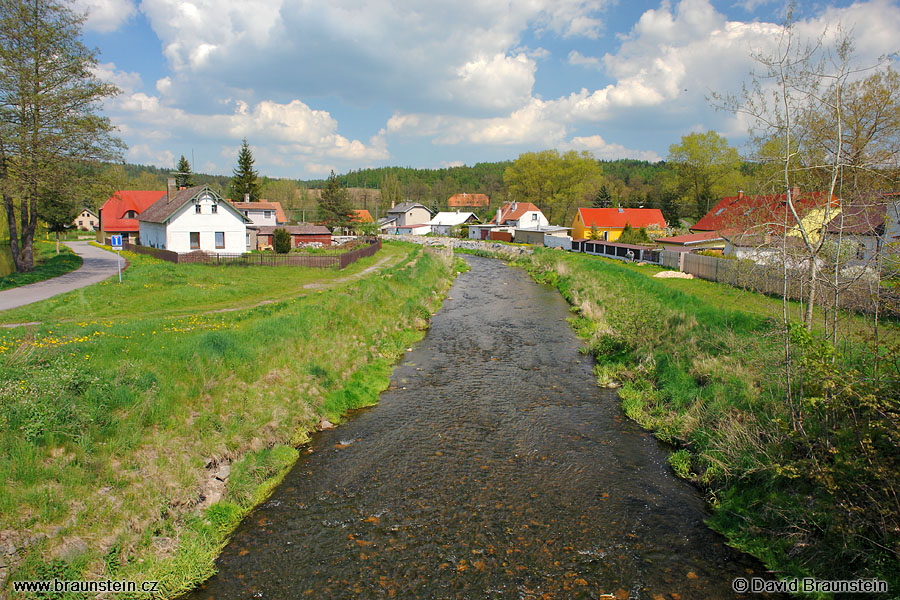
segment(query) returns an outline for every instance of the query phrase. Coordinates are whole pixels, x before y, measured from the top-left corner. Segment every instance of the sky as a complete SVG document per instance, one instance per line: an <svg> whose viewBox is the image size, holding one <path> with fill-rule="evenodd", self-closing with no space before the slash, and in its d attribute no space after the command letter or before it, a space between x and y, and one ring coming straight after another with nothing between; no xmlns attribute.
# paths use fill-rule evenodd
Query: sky
<svg viewBox="0 0 900 600"><path fill-rule="evenodd" d="M669 147L688 133L715 130L743 151L747 136L747 119L713 107L711 93L737 94L758 67L752 56L775 51L786 14L785 3L762 0L664 0L658 3L630 0L73 0L77 9L87 12L83 39L100 52L97 76L118 85L122 92L102 105L128 146L125 161L172 168L183 153L197 172L231 175L243 137L248 140L261 175L308 180L367 167L392 166L435 168L514 159L521 153L548 149L588 151L599 159L665 160ZM900 49L900 5L897 1L821 2L802 1L794 9L797 36L831 46L842 31L853 36L855 65L867 67Z"/></svg>

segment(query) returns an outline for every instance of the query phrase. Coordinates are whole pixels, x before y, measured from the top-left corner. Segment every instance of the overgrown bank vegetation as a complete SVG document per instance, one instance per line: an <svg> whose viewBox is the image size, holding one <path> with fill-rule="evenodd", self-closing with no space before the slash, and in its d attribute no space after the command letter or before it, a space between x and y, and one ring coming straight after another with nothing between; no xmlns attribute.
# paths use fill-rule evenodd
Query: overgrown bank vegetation
<svg viewBox="0 0 900 600"><path fill-rule="evenodd" d="M823 579L877 578L888 581L891 591L900 590L900 452L900 326L881 322L876 343L873 329L863 317L845 314L839 347L798 325L785 332L780 319L781 301L708 282L651 278L658 268L551 251L541 251L519 260L537 280L556 285L577 312L573 323L597 361L600 384L621 383L622 408L632 418L675 447L670 462L677 473L704 488L714 512L709 524L727 536L732 544L755 555L782 576L816 576ZM792 342L791 363L785 366L784 335ZM794 318L800 320L800 308L793 306Z"/></svg>
<svg viewBox="0 0 900 600"><path fill-rule="evenodd" d="M421 333L452 279L452 257L394 243L338 274L286 266L261 269L172 264L133 254L122 288L102 284L1 316L4 322L42 319L40 327L0 330L0 517L0 530L18 554L12 580L106 578L162 581L161 597L171 597L211 575L215 556L240 518L265 496L297 456L297 448L322 417L336 422L347 410L374 403L387 383L392 364ZM258 278L265 276L272 303L261 303Z"/></svg>

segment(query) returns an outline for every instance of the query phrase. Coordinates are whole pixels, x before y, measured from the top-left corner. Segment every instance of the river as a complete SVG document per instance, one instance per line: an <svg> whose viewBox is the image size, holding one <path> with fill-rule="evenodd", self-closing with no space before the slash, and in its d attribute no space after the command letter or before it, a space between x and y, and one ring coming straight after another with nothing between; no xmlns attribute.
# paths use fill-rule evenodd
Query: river
<svg viewBox="0 0 900 600"><path fill-rule="evenodd" d="M342 427L320 433L272 496L243 521L216 563L219 573L191 595L194 599L259 598L598 598L607 593L619 599L712 599L741 597L731 590L734 577L765 576L758 562L726 546L722 537L705 527L706 506L695 488L672 475L662 445L623 416L615 392L596 387L592 360L578 351L581 344L565 320L572 314L556 289L535 284L526 273L495 260L467 256L472 270L459 276L423 341L405 355L376 407L356 412Z"/></svg>

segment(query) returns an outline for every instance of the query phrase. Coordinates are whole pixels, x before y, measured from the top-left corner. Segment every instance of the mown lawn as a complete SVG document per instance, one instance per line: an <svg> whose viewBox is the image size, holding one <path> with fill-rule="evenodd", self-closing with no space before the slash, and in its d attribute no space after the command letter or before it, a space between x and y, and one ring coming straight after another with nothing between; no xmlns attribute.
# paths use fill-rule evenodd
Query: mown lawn
<svg viewBox="0 0 900 600"><path fill-rule="evenodd" d="M69 248L61 243L60 248L60 255L56 254L56 243L35 240L34 247L35 268L29 272L19 273L15 272L0 278L0 291L49 279L72 271L79 268L82 264L82 259Z"/></svg>
<svg viewBox="0 0 900 600"><path fill-rule="evenodd" d="M15 579L108 578L162 581L165 597L182 592L211 575L215 556L239 519L266 494L297 455L297 449L322 416L337 422L348 409L373 403L387 383L392 364L422 332L453 278L453 257L428 253L413 245L386 244L382 251L341 272L288 267L260 268L176 265L133 254L122 286L111 282L0 315L2 322L41 321L41 326L0 330L0 505L0 530L12 530L24 559L12 574ZM224 486L214 480L224 464L231 468Z"/></svg>
<svg viewBox="0 0 900 600"><path fill-rule="evenodd" d="M817 329L811 335L795 323L787 332L781 321L781 300L706 281L652 278L661 269L577 254L537 251L533 257L518 261L538 280L556 285L573 306L573 324L596 359L599 384L621 385L620 396L625 413L674 447L670 462L678 474L693 481L705 491L714 513L709 523L728 537L732 544L756 555L782 576L813 576L822 579L878 578L889 582L891 591L900 589L900 506L897 501L900 464L900 328L897 323L879 323L877 349L871 316L842 314L839 348L832 347ZM785 360L785 337L790 341L790 360Z"/></svg>

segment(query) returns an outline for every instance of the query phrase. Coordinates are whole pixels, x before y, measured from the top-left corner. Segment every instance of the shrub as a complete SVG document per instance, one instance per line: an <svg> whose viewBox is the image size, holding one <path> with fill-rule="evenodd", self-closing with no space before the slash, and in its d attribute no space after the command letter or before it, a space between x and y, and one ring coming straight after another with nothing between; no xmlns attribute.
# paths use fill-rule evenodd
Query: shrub
<svg viewBox="0 0 900 600"><path fill-rule="evenodd" d="M276 253L282 254L290 252L291 248L291 236L289 232L282 228L274 229L274 248Z"/></svg>

